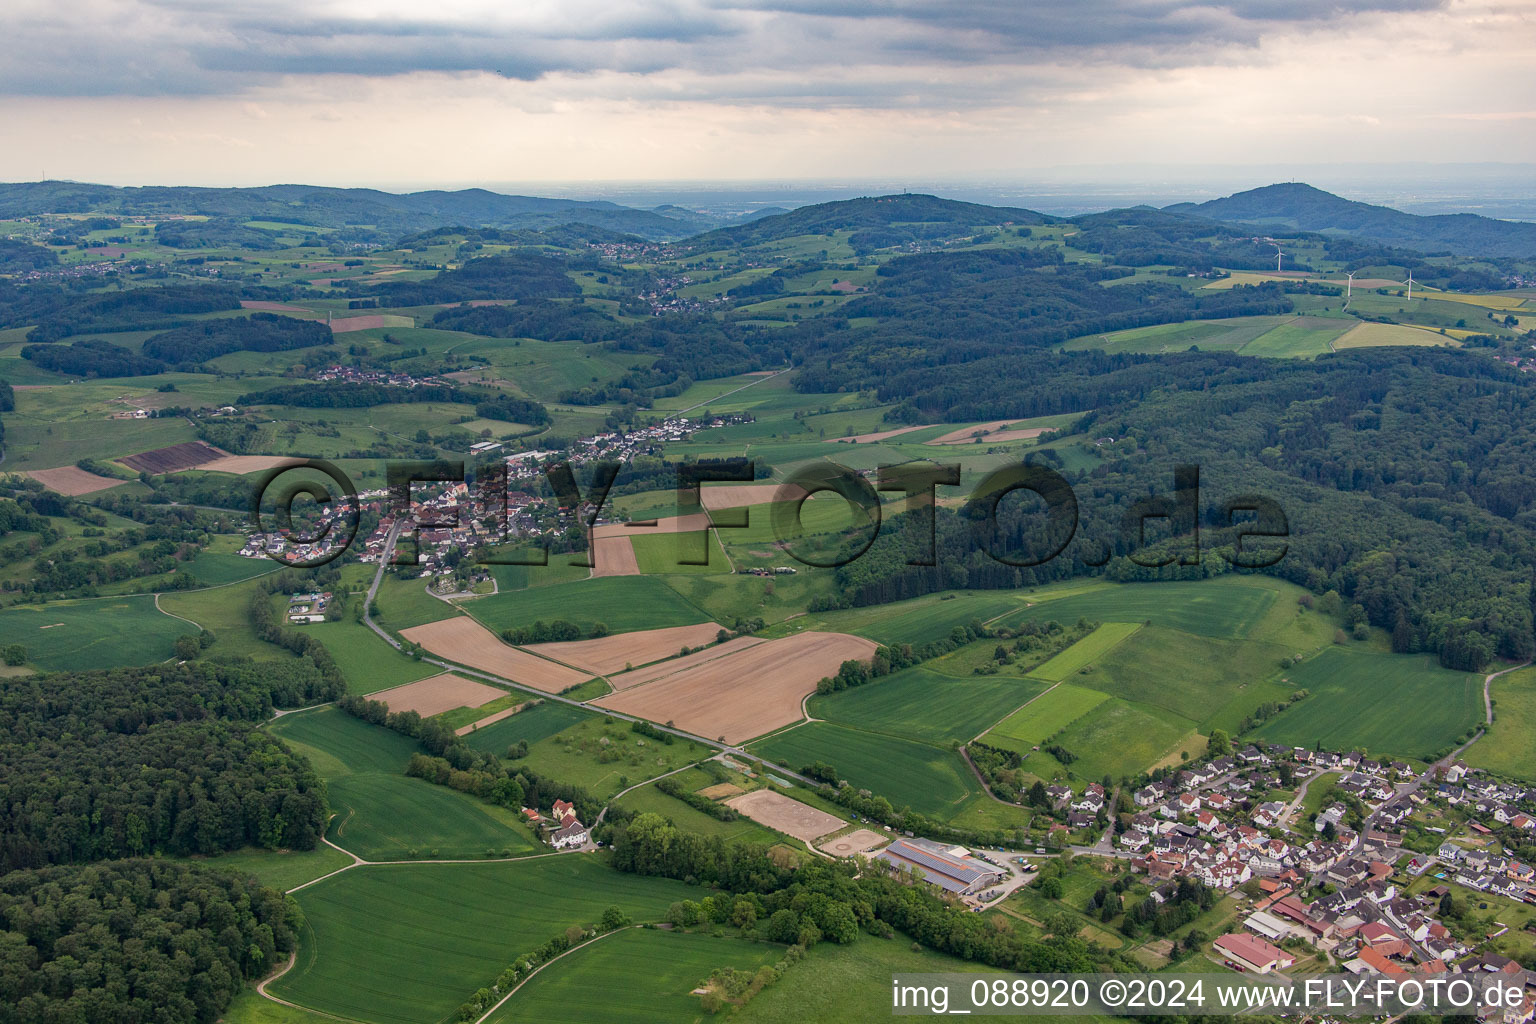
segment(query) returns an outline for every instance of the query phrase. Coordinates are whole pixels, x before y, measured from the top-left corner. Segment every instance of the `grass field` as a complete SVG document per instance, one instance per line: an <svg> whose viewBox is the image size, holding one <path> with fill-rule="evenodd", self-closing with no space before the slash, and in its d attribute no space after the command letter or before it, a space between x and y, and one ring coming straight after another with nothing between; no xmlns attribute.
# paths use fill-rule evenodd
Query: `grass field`
<svg viewBox="0 0 1536 1024"><path fill-rule="evenodd" d="M710 617L659 579L646 576L598 578L534 588L477 599L467 604L467 610L494 631L529 625L536 621L568 620L587 630L595 623L604 623L612 633L691 624L708 621Z"/></svg>
<svg viewBox="0 0 1536 1024"><path fill-rule="evenodd" d="M257 637L250 621L249 608L258 588L254 580L201 591L162 594L159 599L161 610L190 619L214 633L217 639L208 656L230 655L263 658L289 658L289 652ZM179 632L195 632L191 626L177 622ZM273 602L284 599L272 597Z"/></svg>
<svg viewBox="0 0 1536 1024"><path fill-rule="evenodd" d="M386 573L376 597L379 613L376 618L384 628L397 632L402 629L450 618L460 613L455 607L429 594L426 589L426 580L422 578L403 580L394 574Z"/></svg>
<svg viewBox="0 0 1536 1024"><path fill-rule="evenodd" d="M1054 620L1069 625L1081 618L1103 622L1143 622L1205 636L1231 638L1246 636L1275 600L1276 590L1245 582L1246 578L1217 579L1189 582L1113 584L1076 589L1058 598L1048 590L1029 597L1037 603L1008 615L999 624L1012 626L1026 620Z"/></svg>
<svg viewBox="0 0 1536 1024"><path fill-rule="evenodd" d="M1355 320L1300 316L1275 327L1239 348L1242 355L1278 358L1311 358L1330 351L1330 344L1355 326Z"/></svg>
<svg viewBox="0 0 1536 1024"><path fill-rule="evenodd" d="M710 749L682 739L670 744L659 743L633 732L627 722L591 715L553 735L531 743L526 763L542 775L581 786L600 798L610 797L628 786L670 771L708 755ZM504 746L486 748L504 754Z"/></svg>
<svg viewBox="0 0 1536 1024"><path fill-rule="evenodd" d="M26 649L28 663L47 671L82 671L121 665L142 665L171 658L175 639L184 634L197 632L197 628L157 611L152 595L139 595L130 597L57 601L42 605L15 606L0 612L0 644L21 643Z"/></svg>
<svg viewBox="0 0 1536 1024"><path fill-rule="evenodd" d="M1536 668L1526 668L1493 681L1491 694L1494 701L1494 724L1485 735L1466 752L1464 759L1471 765L1504 775L1536 782L1536 757L1532 756L1532 738L1536 736Z"/></svg>
<svg viewBox="0 0 1536 1024"><path fill-rule="evenodd" d="M353 860L344 853L322 843L312 851L275 851L252 847L210 858L197 858L193 862L211 868L230 871L254 876L264 885L286 891L351 864Z"/></svg>
<svg viewBox="0 0 1536 1024"><path fill-rule="evenodd" d="M262 997L251 986L241 990L219 1020L224 1024L326 1024L334 1022L334 1018L283 1005Z"/></svg>
<svg viewBox="0 0 1536 1024"><path fill-rule="evenodd" d="M1158 708L1112 699L1102 703L1069 725L1060 735L1058 743L1077 757L1069 769L1080 778L1098 780L1107 775L1114 779L1138 774L1153 765L1194 731L1194 723ZM1024 764L1025 769L1040 775L1042 766L1054 763L1054 758L1042 751L1034 754Z"/></svg>
<svg viewBox="0 0 1536 1024"><path fill-rule="evenodd" d="M891 1019L891 974L896 973L998 973L1002 971L924 948L914 950L912 940L898 933L892 940L864 935L848 946L819 943L778 985L770 986L729 1018L737 1024L797 1024L806 1020L835 1021L839 1024L887 1024ZM1074 1018L1084 1024L1100 1024L1092 1018Z"/></svg>
<svg viewBox="0 0 1536 1024"><path fill-rule="evenodd" d="M1108 699L1107 694L1063 683L997 724L983 738L984 743L1025 752L1074 722Z"/></svg>
<svg viewBox="0 0 1536 1024"><path fill-rule="evenodd" d="M1292 652L1280 646L1250 639L1239 641L1220 640L1157 626L1147 627L1105 654L1088 670L1072 677L1072 681L1130 701L1160 707L1197 722L1225 706L1241 690L1281 673L1280 660Z"/></svg>
<svg viewBox="0 0 1536 1024"><path fill-rule="evenodd" d="M897 603L849 610L807 614L788 624L789 630L818 629L854 633L883 644L904 643L921 644L948 637L954 627L976 621L984 623L1019 608L1018 598L986 591L927 596Z"/></svg>
<svg viewBox="0 0 1536 1024"><path fill-rule="evenodd" d="M1300 746L1322 743L1325 749L1362 750L1374 756L1391 755L1428 760L1481 720L1481 676L1445 670L1426 656L1394 655L1332 647L1288 671L1291 686L1311 690L1311 696L1264 723L1254 734L1265 741Z"/></svg>
<svg viewBox="0 0 1536 1024"><path fill-rule="evenodd" d="M467 744L477 749L502 754L508 746L523 740L533 744L580 722L595 717L592 713L561 703L547 701L469 734L464 738Z"/></svg>
<svg viewBox="0 0 1536 1024"><path fill-rule="evenodd" d="M672 901L705 895L700 889L672 881L613 872L593 857L571 854L536 858L522 862L457 866L415 865L357 868L305 890L297 897L308 921L296 968L271 986L275 994L307 1007L375 1024L432 1024L448 1017L468 996L489 983L515 959L572 925L591 925L609 905L616 905L638 921L659 919Z"/></svg>
<svg viewBox="0 0 1536 1024"><path fill-rule="evenodd" d="M1099 659L1140 629L1140 624L1111 622L1101 625L1087 636L1031 672L1032 676L1050 682L1061 682Z"/></svg>
<svg viewBox="0 0 1536 1024"><path fill-rule="evenodd" d="M539 847L511 812L441 786L402 775L405 762L420 749L412 740L378 726L372 726L332 708L280 718L270 729L307 756L326 782L334 816L327 836L334 842L368 860L483 858L488 850L498 856L528 854Z"/></svg>
<svg viewBox="0 0 1536 1024"><path fill-rule="evenodd" d="M942 745L967 741L1044 690L1044 685L1018 676L1002 675L958 677L941 674L921 665L843 692L813 697L809 703L810 716L872 733L882 733Z"/></svg>
<svg viewBox="0 0 1536 1024"><path fill-rule="evenodd" d="M309 624L299 628L321 641L341 669L351 693L368 693L425 678L440 671L438 667L419 662L394 649L365 626L349 617L338 621Z"/></svg>
<svg viewBox="0 0 1536 1024"><path fill-rule="evenodd" d="M660 1024L694 1020L703 1015L699 996L689 994L706 981L715 968L732 967L750 972L781 959L785 947L735 938L715 938L707 934L631 928L606 937L564 957L534 976L487 1023L496 1024L530 1021L562 1022L566 1024L608 1024L615 1021Z"/></svg>
<svg viewBox="0 0 1536 1024"><path fill-rule="evenodd" d="M187 566L188 571L206 586L216 586L248 579L280 569L277 563L264 559L253 559L230 553L212 552L205 550L197 554Z"/></svg>
<svg viewBox="0 0 1536 1024"><path fill-rule="evenodd" d="M771 843L784 841L784 837L744 816L729 822L719 820L694 808L681 800L663 793L652 785L646 785L626 794L618 803L622 808L640 813L649 812L658 813L672 821L677 827L685 831L706 836L717 836L726 841L737 841Z"/></svg>
<svg viewBox="0 0 1536 1024"><path fill-rule="evenodd" d="M978 782L955 751L896 737L878 735L827 722L811 722L752 744L752 751L796 769L815 760L829 763L852 785L883 795L897 808L908 806L921 813L945 819L958 811L980 789Z"/></svg>

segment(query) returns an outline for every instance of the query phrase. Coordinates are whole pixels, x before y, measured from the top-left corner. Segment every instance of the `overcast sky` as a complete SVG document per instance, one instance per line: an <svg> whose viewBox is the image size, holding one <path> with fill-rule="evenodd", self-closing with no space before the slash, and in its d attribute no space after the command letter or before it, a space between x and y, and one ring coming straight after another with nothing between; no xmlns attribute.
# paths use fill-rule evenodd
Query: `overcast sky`
<svg viewBox="0 0 1536 1024"><path fill-rule="evenodd" d="M0 181L55 177L123 184L247 185L280 182L397 186L529 181L1019 177L1055 166L1248 164L1271 169L1355 162L1536 162L1536 0L981 0L639 0L622 4L579 0L273 0L260 4L185 0L3 0L0 17Z"/></svg>

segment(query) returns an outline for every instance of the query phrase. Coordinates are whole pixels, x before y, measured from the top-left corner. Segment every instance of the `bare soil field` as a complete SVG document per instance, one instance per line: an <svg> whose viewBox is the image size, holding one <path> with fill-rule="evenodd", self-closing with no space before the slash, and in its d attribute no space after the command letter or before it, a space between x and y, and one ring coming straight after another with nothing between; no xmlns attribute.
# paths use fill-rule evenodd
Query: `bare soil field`
<svg viewBox="0 0 1536 1024"><path fill-rule="evenodd" d="M221 472L239 475L263 471L275 468L303 464L306 460L279 456L255 455L230 455L199 466L199 470L211 472Z"/></svg>
<svg viewBox="0 0 1536 1024"><path fill-rule="evenodd" d="M845 826L846 822L833 815L768 789L760 789L726 800L726 804L751 819L778 831L808 842Z"/></svg>
<svg viewBox="0 0 1536 1024"><path fill-rule="evenodd" d="M888 842L891 837L865 829L859 829L821 844L817 847L827 853L840 857L848 857L866 853Z"/></svg>
<svg viewBox="0 0 1536 1024"><path fill-rule="evenodd" d="M362 316L333 319L329 326L333 334L337 334L370 329L399 326L398 320L409 319L396 316L375 315L373 316Z"/></svg>
<svg viewBox="0 0 1536 1024"><path fill-rule="evenodd" d="M718 800L737 795L744 792L740 787L732 783L719 783L697 791L699 795L711 800Z"/></svg>
<svg viewBox="0 0 1536 1024"><path fill-rule="evenodd" d="M458 617L401 630L401 636L438 655L548 693L557 693L586 681L590 675L544 659L506 644L493 632L467 616Z"/></svg>
<svg viewBox="0 0 1536 1024"><path fill-rule="evenodd" d="M594 530L591 550L594 564L590 574L592 578L615 576L634 576L640 574L637 558L629 535L604 534Z"/></svg>
<svg viewBox="0 0 1536 1024"><path fill-rule="evenodd" d="M504 719L518 713L528 706L527 701L494 713L455 730L455 735L465 735Z"/></svg>
<svg viewBox="0 0 1536 1024"><path fill-rule="evenodd" d="M768 641L748 636L738 637L683 657L676 658L617 674L609 678L616 691L655 681ZM715 629L713 624L705 624Z"/></svg>
<svg viewBox="0 0 1536 1024"><path fill-rule="evenodd" d="M802 702L822 677L835 674L842 661L853 659L870 660L878 647L874 642L846 634L809 631L790 637L764 642L683 670L644 685L633 686L598 699L592 703L659 722L672 722L677 727L708 738L722 737L732 745L802 719Z"/></svg>
<svg viewBox="0 0 1536 1024"><path fill-rule="evenodd" d="M415 711L424 718L461 707L476 707L506 695L506 691L449 673L445 673L371 694L368 699L385 703L391 712Z"/></svg>
<svg viewBox="0 0 1536 1024"><path fill-rule="evenodd" d="M295 312L313 314L313 310L303 307L265 300L241 300L240 304L242 308L250 310L281 312Z"/></svg>
<svg viewBox="0 0 1536 1024"><path fill-rule="evenodd" d="M136 471L146 471L156 475L199 467L223 458L230 457L228 453L201 441L182 443L159 449L120 458L118 462Z"/></svg>
<svg viewBox="0 0 1536 1024"><path fill-rule="evenodd" d="M780 501L796 501L805 496L805 491L797 485L773 484L745 484L739 485L705 486L700 488L702 506L706 509L717 509L738 508ZM689 516L682 519L691 519L695 517Z"/></svg>
<svg viewBox="0 0 1536 1024"><path fill-rule="evenodd" d="M927 425L916 425L881 431L832 439L834 443L869 443L876 442L926 428Z"/></svg>
<svg viewBox="0 0 1536 1024"><path fill-rule="evenodd" d="M983 442L992 442L1023 439L1036 437L1045 432L1045 428L1023 428L1015 430L1006 429L1016 420L1004 420L967 427L943 435L926 443L936 445L954 445L974 443L979 433Z"/></svg>
<svg viewBox="0 0 1536 1024"><path fill-rule="evenodd" d="M50 489L67 496L76 496L101 491L125 483L126 481L94 474L73 466L51 469L26 471L25 474Z"/></svg>
<svg viewBox="0 0 1536 1024"><path fill-rule="evenodd" d="M525 645L525 649L596 675L606 675L623 671L626 664L645 665L675 654L684 646L695 647L713 643L721 627L713 621L699 624L626 633L585 640Z"/></svg>

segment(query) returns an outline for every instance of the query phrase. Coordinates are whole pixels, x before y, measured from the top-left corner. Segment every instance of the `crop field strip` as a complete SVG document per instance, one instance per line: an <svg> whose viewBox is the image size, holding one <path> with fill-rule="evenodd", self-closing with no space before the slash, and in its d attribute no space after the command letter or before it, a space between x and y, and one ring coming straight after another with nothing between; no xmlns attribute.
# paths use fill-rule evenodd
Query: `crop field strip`
<svg viewBox="0 0 1536 1024"><path fill-rule="evenodd" d="M332 841L368 860L483 857L488 850L520 855L536 851L535 843L510 812L449 789L403 775L404 764L421 748L412 740L379 726L371 725L332 708L278 718L269 729L308 757L326 783L334 815L329 834Z"/></svg>
<svg viewBox="0 0 1536 1024"><path fill-rule="evenodd" d="M608 905L616 905L637 920L660 920L670 902L696 896L699 890L680 882L618 873L581 854L553 854L515 863L357 867L304 890L298 897L308 925L296 967L270 987L276 995L319 1011L382 1024L418 1024L446 1019L470 994L490 982L517 958L573 925L594 924Z"/></svg>

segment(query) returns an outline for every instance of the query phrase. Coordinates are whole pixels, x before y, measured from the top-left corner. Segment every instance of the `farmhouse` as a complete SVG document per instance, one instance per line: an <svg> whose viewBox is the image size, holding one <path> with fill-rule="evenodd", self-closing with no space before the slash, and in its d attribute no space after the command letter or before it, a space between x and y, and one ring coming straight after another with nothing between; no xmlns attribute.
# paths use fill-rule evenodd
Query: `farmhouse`
<svg viewBox="0 0 1536 1024"><path fill-rule="evenodd" d="M549 834L550 844L557 849L562 849L585 844L589 838L589 830L573 816L569 816L566 824Z"/></svg>
<svg viewBox="0 0 1536 1024"><path fill-rule="evenodd" d="M1243 933L1234 933L1220 936L1214 943L1215 948L1233 964L1243 970L1261 974L1291 966L1295 961L1288 953L1268 942L1255 936Z"/></svg>
<svg viewBox="0 0 1536 1024"><path fill-rule="evenodd" d="M950 892L963 895L973 893L1000 880L1003 876L995 867L968 856L962 848L948 847L921 839L898 839L875 857L898 867L917 870L926 881Z"/></svg>

